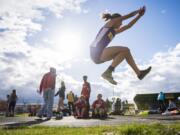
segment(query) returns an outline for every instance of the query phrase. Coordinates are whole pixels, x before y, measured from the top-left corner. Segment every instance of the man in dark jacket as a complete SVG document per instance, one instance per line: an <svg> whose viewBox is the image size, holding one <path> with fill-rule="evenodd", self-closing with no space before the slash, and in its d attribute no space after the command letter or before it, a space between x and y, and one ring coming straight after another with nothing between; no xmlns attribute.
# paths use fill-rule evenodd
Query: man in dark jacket
<svg viewBox="0 0 180 135"><path fill-rule="evenodd" d="M10 96L9 103L9 110L8 108L10 116L14 116L14 112L17 100L18 100L18 98L16 94L16 90L14 89L13 88L12 93Z"/></svg>
<svg viewBox="0 0 180 135"><path fill-rule="evenodd" d="M66 90L64 81L61 81L61 86L58 91L55 95L55 96L59 95L59 100L57 112L59 112L63 110L64 109L64 105L65 93L65 88Z"/></svg>

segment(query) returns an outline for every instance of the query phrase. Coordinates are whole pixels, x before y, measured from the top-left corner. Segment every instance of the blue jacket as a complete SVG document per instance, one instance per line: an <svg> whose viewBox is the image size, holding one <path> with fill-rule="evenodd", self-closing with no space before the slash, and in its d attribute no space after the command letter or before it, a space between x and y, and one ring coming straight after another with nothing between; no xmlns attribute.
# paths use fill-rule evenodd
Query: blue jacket
<svg viewBox="0 0 180 135"><path fill-rule="evenodd" d="M163 92L160 92L157 98L158 102L159 100L164 101L165 100L165 96Z"/></svg>

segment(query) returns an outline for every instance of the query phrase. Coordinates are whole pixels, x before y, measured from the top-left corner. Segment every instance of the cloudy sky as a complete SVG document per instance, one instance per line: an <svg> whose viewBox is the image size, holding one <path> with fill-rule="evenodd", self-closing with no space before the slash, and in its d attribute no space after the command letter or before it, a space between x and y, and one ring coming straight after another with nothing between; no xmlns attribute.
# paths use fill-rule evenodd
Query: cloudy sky
<svg viewBox="0 0 180 135"><path fill-rule="evenodd" d="M50 66L57 68L57 89L60 85L60 80L64 80L68 91L72 90L79 95L82 87L82 76L86 74L92 87L91 100L95 99L98 93L102 93L104 97L119 96L123 99L127 99L131 101L136 93L151 93L163 91L166 92L180 92L179 82L180 74L180 31L179 27L180 21L180 15L179 0L148 0L144 1L140 0L71 0L20 0L1 0L0 3L0 86L0 98L4 99L6 95L15 87L19 96L19 101L37 101L41 99L41 96L37 94L40 80L44 73L48 72ZM144 68L150 65L153 67L151 72L144 80L140 81L137 79L135 74L129 66L124 61L116 70L114 75L119 84L114 87L100 78L103 71L109 66L110 62L99 65L94 64L89 57L89 46L95 37L98 31L104 23L100 18L101 13L106 12L126 14L139 8L146 4L147 11L143 17L129 30L117 36L109 46L117 45L129 47L136 61L140 68Z"/></svg>

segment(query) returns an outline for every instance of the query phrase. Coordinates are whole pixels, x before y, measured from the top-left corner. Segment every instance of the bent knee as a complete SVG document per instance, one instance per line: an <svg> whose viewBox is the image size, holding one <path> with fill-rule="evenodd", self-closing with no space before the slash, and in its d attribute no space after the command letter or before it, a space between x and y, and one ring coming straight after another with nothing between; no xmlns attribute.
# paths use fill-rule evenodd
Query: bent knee
<svg viewBox="0 0 180 135"><path fill-rule="evenodd" d="M120 51L119 52L123 53L121 52L125 53L129 53L130 51L131 50L127 47L120 47L116 48Z"/></svg>
<svg viewBox="0 0 180 135"><path fill-rule="evenodd" d="M125 57L129 55L130 53L130 49L127 47L125 47L123 52L125 56Z"/></svg>
<svg viewBox="0 0 180 135"><path fill-rule="evenodd" d="M118 54L122 55L123 54L125 56L129 55L130 51L131 50L127 47L123 47L123 50L122 48L120 49Z"/></svg>
<svg viewBox="0 0 180 135"><path fill-rule="evenodd" d="M127 47L125 47L124 50L127 54L128 53L130 52L130 49Z"/></svg>

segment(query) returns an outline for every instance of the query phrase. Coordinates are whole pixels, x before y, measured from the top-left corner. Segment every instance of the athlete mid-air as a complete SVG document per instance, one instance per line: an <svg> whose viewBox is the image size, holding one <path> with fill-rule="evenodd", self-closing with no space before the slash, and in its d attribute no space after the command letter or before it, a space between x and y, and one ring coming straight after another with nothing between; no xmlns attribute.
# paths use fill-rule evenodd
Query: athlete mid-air
<svg viewBox="0 0 180 135"><path fill-rule="evenodd" d="M115 85L117 85L117 82L113 79L112 74L112 73L117 66L125 59L127 62L132 68L136 74L139 79L141 80L150 72L151 68L152 67L148 67L148 68L144 70L140 70L137 66L133 58L129 49L129 48L121 46L117 46L107 47L108 45L116 35L132 27L144 14L146 9L145 6L135 11L123 16L117 13L112 14L106 13L103 14L102 17L106 22L105 24L100 30L90 47L90 54L93 61L97 64L112 60L111 64L108 68L101 76L106 80ZM122 22L127 19L132 18L130 17L136 16L135 18L126 25L122 26Z"/></svg>

